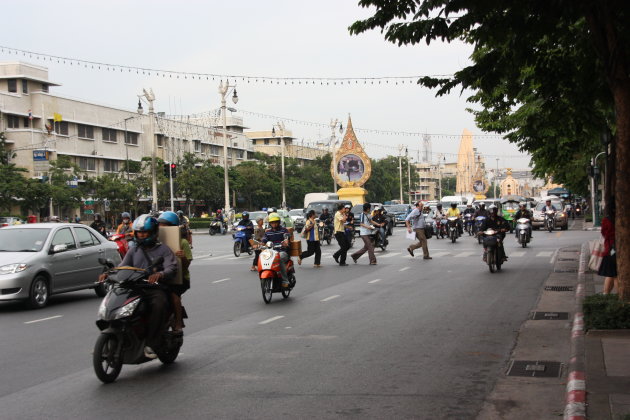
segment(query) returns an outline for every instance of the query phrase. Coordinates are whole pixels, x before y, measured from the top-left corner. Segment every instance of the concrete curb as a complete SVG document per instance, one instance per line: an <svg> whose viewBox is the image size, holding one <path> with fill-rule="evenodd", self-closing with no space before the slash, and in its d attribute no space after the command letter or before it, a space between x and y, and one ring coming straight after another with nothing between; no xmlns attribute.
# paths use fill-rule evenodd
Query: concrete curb
<svg viewBox="0 0 630 420"><path fill-rule="evenodd" d="M584 323L582 309L582 305L585 294L585 273L587 265L589 253L588 243L582 245L579 259L578 274L578 282L575 295L575 310L572 329L571 340L571 355L568 368L569 373L566 392L564 416L564 420L586 420L586 388L585 365L585 352Z"/></svg>

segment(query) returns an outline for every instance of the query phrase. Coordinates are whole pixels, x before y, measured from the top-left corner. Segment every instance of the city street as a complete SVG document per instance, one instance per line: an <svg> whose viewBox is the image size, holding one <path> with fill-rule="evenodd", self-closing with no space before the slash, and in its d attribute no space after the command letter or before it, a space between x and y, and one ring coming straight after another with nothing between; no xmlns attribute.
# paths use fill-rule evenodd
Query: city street
<svg viewBox="0 0 630 420"><path fill-rule="evenodd" d="M192 287L183 298L189 316L182 353L174 364L165 367L158 360L138 366L125 365L117 382L104 386L94 375L91 363L92 348L99 333L94 323L100 299L90 290L53 297L48 308L28 311L18 303L0 303L0 374L0 417L9 419L256 418L371 418L474 419L497 379L504 371L520 325L526 320L539 295L542 284L549 274L558 248L580 244L595 237L595 233L573 230L552 232L536 231L528 249L520 248L511 234L506 239L507 262L500 273L491 274L481 260L482 246L466 234L454 244L446 240L429 239L432 260L423 260L420 249L412 259L405 249L409 244L402 227L397 227L386 252L376 251L378 266L369 266L367 255L346 267L336 267L332 256L337 244L323 245L322 269L314 269L312 256L297 267L297 284L288 300L275 294L270 305L263 303L257 274L249 271L252 256L233 257L231 236L194 235L194 260L191 266Z"/></svg>

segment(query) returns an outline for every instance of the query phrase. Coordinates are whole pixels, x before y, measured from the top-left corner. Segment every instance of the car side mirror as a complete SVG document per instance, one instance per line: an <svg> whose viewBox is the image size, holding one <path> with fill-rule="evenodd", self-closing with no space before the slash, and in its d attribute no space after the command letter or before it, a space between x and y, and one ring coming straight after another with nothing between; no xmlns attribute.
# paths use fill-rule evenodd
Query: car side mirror
<svg viewBox="0 0 630 420"><path fill-rule="evenodd" d="M52 251L53 254L67 251L68 248L66 244L59 244L53 246Z"/></svg>

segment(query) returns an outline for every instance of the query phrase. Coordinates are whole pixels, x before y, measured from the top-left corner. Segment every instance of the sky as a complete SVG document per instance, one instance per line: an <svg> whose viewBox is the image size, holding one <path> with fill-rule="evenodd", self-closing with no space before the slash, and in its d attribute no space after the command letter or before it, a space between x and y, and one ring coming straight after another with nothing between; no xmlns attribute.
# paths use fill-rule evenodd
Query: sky
<svg viewBox="0 0 630 420"><path fill-rule="evenodd" d="M472 45L436 43L402 47L386 42L379 30L351 37L348 28L354 21L371 16L370 9L359 8L358 1L319 0L167 1L161 0L51 1L29 0L27 9L23 1L5 0L2 4L4 18L0 31L0 46L64 57L136 67L230 76L247 75L255 77L251 81L235 78L239 100L235 107L251 130L268 130L281 120L296 138L311 142L326 141L330 138L329 121L339 119L345 124L350 114L359 141L366 144L366 152L374 158L398 154L398 145L405 145L415 161L423 145L420 134L406 135L400 133L431 133L433 160L444 153L447 161L455 161L461 132L466 128L475 135L485 135L475 125L473 115L466 111L468 93L454 92L444 97L435 97L435 91L412 84L387 83L339 85L272 84L262 78L327 77L348 77L359 78L451 74L469 63ZM137 95L145 88L152 88L156 96L155 109L170 114L192 114L216 110L220 105L219 80L181 79L116 71L98 70L11 54L0 51L0 61L23 61L48 67L50 79L64 86L51 89L51 93L130 110L137 108ZM474 137L474 146L485 156L488 167L527 169L530 158L498 135ZM360 129L399 132L392 134L364 131Z"/></svg>

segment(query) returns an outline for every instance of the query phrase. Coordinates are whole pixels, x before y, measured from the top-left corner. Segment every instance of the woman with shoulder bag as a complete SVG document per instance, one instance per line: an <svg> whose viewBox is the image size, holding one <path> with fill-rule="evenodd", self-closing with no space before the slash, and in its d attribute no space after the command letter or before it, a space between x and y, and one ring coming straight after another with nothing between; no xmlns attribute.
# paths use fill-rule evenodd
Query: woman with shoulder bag
<svg viewBox="0 0 630 420"><path fill-rule="evenodd" d="M604 251L602 260L597 274L605 277L603 292L603 294L610 294L615 287L618 291L616 259L615 244L615 237L614 222L612 218L604 217L602 221L601 229L601 233L604 239Z"/></svg>
<svg viewBox="0 0 630 420"><path fill-rule="evenodd" d="M303 252L298 258L298 264L301 265L303 259L312 256L310 255L315 255L314 267L318 268L321 267L321 255L320 240L316 222L316 214L314 210L311 210L306 214L307 220L303 229L302 236L307 240L307 250Z"/></svg>

